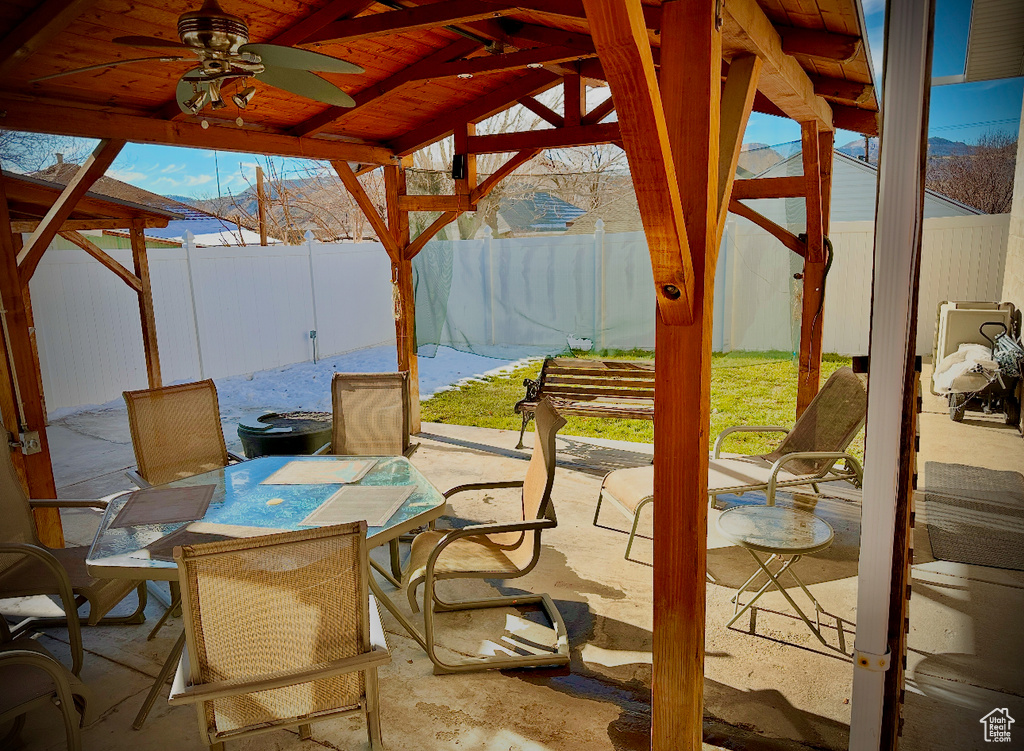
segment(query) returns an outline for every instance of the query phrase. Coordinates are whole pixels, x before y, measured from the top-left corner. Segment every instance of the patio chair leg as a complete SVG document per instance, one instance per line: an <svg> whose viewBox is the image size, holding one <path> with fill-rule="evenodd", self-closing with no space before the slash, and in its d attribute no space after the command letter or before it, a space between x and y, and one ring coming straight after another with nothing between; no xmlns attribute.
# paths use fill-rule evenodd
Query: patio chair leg
<svg viewBox="0 0 1024 751"><path fill-rule="evenodd" d="M142 582L135 592L137 592L138 602L136 609L130 614L125 616L107 616L99 620L98 625L138 625L144 623L146 619L144 612L148 602L148 590L145 582Z"/></svg>
<svg viewBox="0 0 1024 751"><path fill-rule="evenodd" d="M311 725L309 724L298 725L298 735L300 740L308 740L312 738Z"/></svg>
<svg viewBox="0 0 1024 751"><path fill-rule="evenodd" d="M383 751L384 747L382 740L379 711L377 668L371 668L364 673L367 701L366 713L367 733L371 751Z"/></svg>
<svg viewBox="0 0 1024 751"><path fill-rule="evenodd" d="M596 526L598 525L598 520L601 507L603 499L604 488L602 483L602 487L599 492L599 496L598 498L593 521L593 525Z"/></svg>
<svg viewBox="0 0 1024 751"><path fill-rule="evenodd" d="M2 738L0 738L0 748L6 749L18 747L16 743L25 724L26 720L26 714L16 716L8 733Z"/></svg>
<svg viewBox="0 0 1024 751"><path fill-rule="evenodd" d="M529 422L532 417L532 414L524 411L523 413L522 424L519 441L515 449L524 449L523 439L525 432Z"/></svg>
<svg viewBox="0 0 1024 751"><path fill-rule="evenodd" d="M653 497L643 500L638 504L634 512L633 522L629 536L625 553L625 559L630 561L630 554L637 530L641 512L644 506L653 501Z"/></svg>
<svg viewBox="0 0 1024 751"><path fill-rule="evenodd" d="M222 740L221 742L212 743L209 747L210 751L225 751L225 744Z"/></svg>
<svg viewBox="0 0 1024 751"><path fill-rule="evenodd" d="M400 580L402 576L399 542L399 539L394 539L389 542L390 558L390 563L392 574L395 578Z"/></svg>
<svg viewBox="0 0 1024 751"><path fill-rule="evenodd" d="M150 632L147 636L147 641L150 641L154 639L160 630L171 616L173 611L180 606L180 595L179 598L172 601L170 605L166 608L161 616Z"/></svg>

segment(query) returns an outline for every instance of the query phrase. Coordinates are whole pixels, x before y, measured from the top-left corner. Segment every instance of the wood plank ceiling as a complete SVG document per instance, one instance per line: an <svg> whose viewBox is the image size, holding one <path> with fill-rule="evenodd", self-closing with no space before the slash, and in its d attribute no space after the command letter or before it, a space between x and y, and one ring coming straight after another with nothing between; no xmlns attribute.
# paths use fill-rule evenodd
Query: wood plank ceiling
<svg viewBox="0 0 1024 751"><path fill-rule="evenodd" d="M226 11L244 16L250 26L250 39L303 46L356 63L367 70L361 75L321 74L354 96L357 106L348 110L331 107L258 83L259 94L241 114L230 104L226 116L205 112L211 128L199 130L200 118L182 115L174 100L175 83L191 62L146 62L96 70L34 83L31 79L76 68L160 53L111 43L116 36L141 35L176 40L177 16L199 5L192 0L9 0L0 6L0 127L132 140L380 163L408 154L450 134L457 123L479 121L560 82L563 75L576 71L596 83L604 79L580 0L442 0L375 3L364 0L292 0L222 1ZM753 53L765 59L755 110L872 134L877 133L877 105L858 0L734 0L723 7L723 75L734 56ZM660 44L660 2L645 4L648 30L657 63ZM780 38L782 54L774 53L765 44ZM232 122L239 113L246 121L241 129Z"/></svg>

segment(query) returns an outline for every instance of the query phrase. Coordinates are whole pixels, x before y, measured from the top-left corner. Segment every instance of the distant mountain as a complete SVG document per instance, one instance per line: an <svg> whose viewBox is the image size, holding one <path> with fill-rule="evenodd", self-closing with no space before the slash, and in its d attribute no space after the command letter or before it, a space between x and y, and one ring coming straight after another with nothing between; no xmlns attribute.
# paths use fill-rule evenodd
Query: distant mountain
<svg viewBox="0 0 1024 751"><path fill-rule="evenodd" d="M930 157L945 157L972 153L974 147L963 142L953 141L939 137L928 138L928 151ZM859 159L864 159L864 139L857 139L837 148L837 151ZM878 159L878 152L879 144L877 139L870 139L870 160L872 164L876 164Z"/></svg>

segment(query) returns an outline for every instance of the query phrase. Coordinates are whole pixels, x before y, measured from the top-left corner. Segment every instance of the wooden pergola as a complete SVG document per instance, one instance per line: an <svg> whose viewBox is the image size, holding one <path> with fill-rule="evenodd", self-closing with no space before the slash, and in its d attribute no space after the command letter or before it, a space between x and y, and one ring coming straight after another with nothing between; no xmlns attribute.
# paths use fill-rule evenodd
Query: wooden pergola
<svg viewBox="0 0 1024 751"><path fill-rule="evenodd" d="M261 0L224 6L248 20L252 40L304 46L360 64L366 74L328 77L354 96L355 108L329 107L263 85L240 126L207 112L208 127L179 111L173 89L185 66L141 63L30 83L31 78L138 55L138 51L111 43L116 36L143 35L174 39L177 16L199 4L183 0L10 0L0 6L0 128L104 139L19 253L8 231L0 231L7 281L2 289L16 364L31 356L22 290L43 251L83 194L128 141L329 160L377 233L393 263L399 367L416 379L412 261L428 240L541 150L613 142L626 150L650 251L657 299L655 449L653 747L659 751L701 747L707 508L707 481L713 277L726 215L731 211L763 227L804 260L798 411L818 392L834 129L878 135L878 111L859 0L412 0ZM803 176L755 180L734 180L747 119L753 110L792 119L802 126ZM414 152L451 135L460 169L453 196L409 195L404 172ZM807 231L799 237L751 210L742 199L803 196L807 206ZM517 104L525 105L552 127L527 132L478 134L475 125ZM17 369L30 430L45 437L38 382L20 363ZM381 165L385 171L387 216L379 215L356 176ZM488 179L477 182L475 156L484 153L510 153L508 161ZM33 490L52 490L52 472L47 461L27 462ZM441 212L438 219L414 239L409 230L412 211ZM607 83L612 97L588 111L587 82ZM564 109L557 113L534 97L562 86ZM159 383L159 359L147 357L151 383ZM0 199L0 226L9 221Z"/></svg>

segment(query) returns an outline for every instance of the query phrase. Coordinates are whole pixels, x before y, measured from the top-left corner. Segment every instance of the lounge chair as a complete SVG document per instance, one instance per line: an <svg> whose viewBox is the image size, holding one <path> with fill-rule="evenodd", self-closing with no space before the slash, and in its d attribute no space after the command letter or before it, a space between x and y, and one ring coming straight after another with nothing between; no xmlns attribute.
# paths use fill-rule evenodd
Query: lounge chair
<svg viewBox="0 0 1024 751"><path fill-rule="evenodd" d="M69 631L73 634L78 628L77 610L82 604L89 603L89 612L86 621L89 625L116 623L138 624L143 622L147 595L144 582L121 579L100 579L87 574L85 563L88 547L82 546L51 548L44 546L37 536L32 513L32 508L105 508L106 502L102 500L29 500L14 468L10 447L6 447L0 451L0 517L3 521L0 531L0 599L40 595L60 596L66 616L76 615L67 619ZM134 589L138 591L138 608L128 616L104 617ZM32 624L64 622L65 619L31 619ZM73 672L78 673L82 656L78 654ZM26 622L15 631L22 631L30 622Z"/></svg>
<svg viewBox="0 0 1024 751"><path fill-rule="evenodd" d="M411 419L410 391L407 371L382 373L335 373L332 380L333 427L331 444L316 452L338 455L376 456L404 455L409 458L420 445L410 443Z"/></svg>
<svg viewBox="0 0 1024 751"><path fill-rule="evenodd" d="M378 703L377 668L391 661L376 605L369 597L365 521L350 524L174 548L182 592L187 650L182 654L169 699L171 705L196 704L201 738L215 751L223 751L224 741L297 725L301 739L310 738L310 723L351 713L365 714L371 749L382 749Z"/></svg>
<svg viewBox="0 0 1024 751"><path fill-rule="evenodd" d="M222 427L216 388L212 379L162 388L122 392L127 406L133 447L137 463L137 471L128 470L127 475L139 488L162 484L223 467L242 458L227 451Z"/></svg>
<svg viewBox="0 0 1024 751"><path fill-rule="evenodd" d="M849 481L859 488L862 477L861 463L846 450L864 424L867 407L866 387L862 379L848 366L833 372L791 430L781 426L738 426L727 428L718 435L709 465L708 488L709 504L714 505L718 495L765 491L767 505L774 505L777 488L809 487L818 493L818 483L840 480ZM654 501L654 467L646 466L612 471L604 478L593 522L597 525L603 499L607 497L632 524L624 556L628 559L643 508ZM780 432L786 436L773 452L762 455L722 457L721 450L726 437L741 432ZM835 466L840 460L846 460L842 469Z"/></svg>
<svg viewBox="0 0 1024 751"><path fill-rule="evenodd" d="M413 541L404 583L413 612L419 611L416 595L419 586L424 584L424 641L436 672L445 673L488 669L561 665L569 663L568 640L563 620L549 595L517 595L476 600L448 602L437 595L437 581L464 578L491 579L512 579L529 573L539 561L542 530L554 528L557 524L551 493L555 475L555 435L566 422L553 408L549 399L545 398L536 405L536 435L532 457L527 469L525 481L468 484L453 488L445 494L446 498L465 491L500 488L522 487L520 520L509 523L479 524L452 530L431 530L420 533ZM441 612L540 603L553 625L556 638L556 650L524 655L491 655L446 662L437 654L434 638L434 613Z"/></svg>

